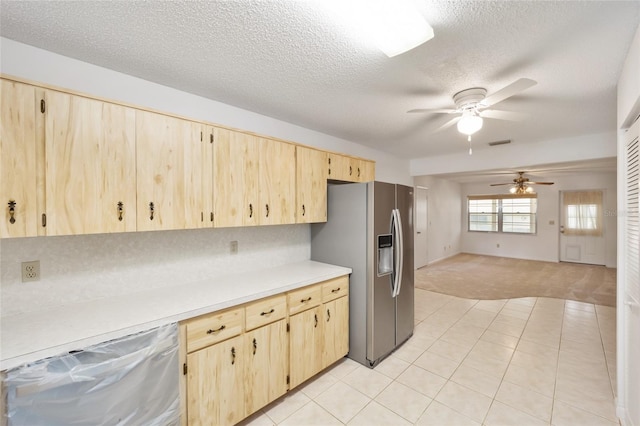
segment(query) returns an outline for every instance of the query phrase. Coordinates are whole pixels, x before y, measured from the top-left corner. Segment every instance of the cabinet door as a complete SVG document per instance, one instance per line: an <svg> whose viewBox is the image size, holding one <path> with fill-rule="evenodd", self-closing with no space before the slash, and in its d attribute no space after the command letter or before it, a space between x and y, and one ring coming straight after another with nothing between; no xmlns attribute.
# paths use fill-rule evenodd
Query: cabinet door
<svg viewBox="0 0 640 426"><path fill-rule="evenodd" d="M334 153L327 153L327 157L328 173L327 178L333 180L343 181L347 181L347 175L346 171L348 170L347 157L340 154Z"/></svg>
<svg viewBox="0 0 640 426"><path fill-rule="evenodd" d="M208 126L204 126L203 135L203 140L201 145L202 177L201 191L202 203L202 227L213 227L214 222L213 215L214 209L213 205L214 199L214 165L213 160L215 128Z"/></svg>
<svg viewBox="0 0 640 426"><path fill-rule="evenodd" d="M349 306L348 297L342 297L323 304L323 314L324 322L323 339L322 368L325 368L346 355L349 349Z"/></svg>
<svg viewBox="0 0 640 426"><path fill-rule="evenodd" d="M246 415L250 415L285 393L287 389L286 377L288 373L288 360L286 323L283 319L273 323L259 328L245 334L245 392L245 399Z"/></svg>
<svg viewBox="0 0 640 426"><path fill-rule="evenodd" d="M295 211L295 186L296 172L295 163L296 159L295 146L291 144L267 139L260 139L260 146L260 204L259 208L260 224L266 225L273 224L290 224L296 222Z"/></svg>
<svg viewBox="0 0 640 426"><path fill-rule="evenodd" d="M369 182L375 180L375 164L373 161L365 160L358 160L357 172L356 177L358 182Z"/></svg>
<svg viewBox="0 0 640 426"><path fill-rule="evenodd" d="M0 80L0 97L1 103L0 114L0 193L2 197L0 201L3 214L0 223L0 237L21 237L36 236L38 231L38 218L36 198L37 185L36 142L36 135L35 122L36 110L35 87L5 80ZM11 218L10 209L13 213L13 221Z"/></svg>
<svg viewBox="0 0 640 426"><path fill-rule="evenodd" d="M201 222L201 187L198 179L201 162L195 162L194 150L201 151L200 133L202 128L199 124L159 114L143 111L136 111L137 180L137 231L197 228Z"/></svg>
<svg viewBox="0 0 640 426"><path fill-rule="evenodd" d="M178 140L182 139L182 146L184 158L184 164L183 168L184 172L182 181L180 184L179 192L183 194L183 209L184 225L181 229L203 228L211 225L209 217L205 218L205 201L204 194L207 177L207 166L211 169L211 165L206 164L207 147L212 149L208 139L205 139L205 126L200 123L181 120L176 121L180 127L179 132Z"/></svg>
<svg viewBox="0 0 640 426"><path fill-rule="evenodd" d="M136 231L136 202L135 183L136 179L135 112L131 108L48 90L44 92L46 101L45 124L47 235L64 235Z"/></svg>
<svg viewBox="0 0 640 426"><path fill-rule="evenodd" d="M296 173L297 195L297 223L327 222L327 155L325 152L309 148L298 146L296 149Z"/></svg>
<svg viewBox="0 0 640 426"><path fill-rule="evenodd" d="M224 129L216 129L218 136L214 143L214 180L216 184L216 193L214 199L214 226L219 227L248 226L259 224L259 200L258 196L259 170L258 165L260 158L258 138L251 135Z"/></svg>
<svg viewBox="0 0 640 426"><path fill-rule="evenodd" d="M186 355L187 357L188 372L187 379L187 404L188 422L189 426L204 425L233 425L245 417L244 402L243 336L239 336Z"/></svg>
<svg viewBox="0 0 640 426"><path fill-rule="evenodd" d="M320 371L322 359L322 305L318 307L308 310L290 317L290 389L292 389Z"/></svg>

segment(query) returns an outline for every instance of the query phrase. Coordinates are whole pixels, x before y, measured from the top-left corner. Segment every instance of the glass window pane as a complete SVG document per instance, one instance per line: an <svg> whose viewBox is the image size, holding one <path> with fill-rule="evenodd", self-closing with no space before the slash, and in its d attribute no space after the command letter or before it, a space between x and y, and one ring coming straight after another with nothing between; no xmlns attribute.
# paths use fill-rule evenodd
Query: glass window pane
<svg viewBox="0 0 640 426"><path fill-rule="evenodd" d="M593 230L597 229L598 217L598 206L594 204L587 204L583 205L567 205L567 227L570 229Z"/></svg>

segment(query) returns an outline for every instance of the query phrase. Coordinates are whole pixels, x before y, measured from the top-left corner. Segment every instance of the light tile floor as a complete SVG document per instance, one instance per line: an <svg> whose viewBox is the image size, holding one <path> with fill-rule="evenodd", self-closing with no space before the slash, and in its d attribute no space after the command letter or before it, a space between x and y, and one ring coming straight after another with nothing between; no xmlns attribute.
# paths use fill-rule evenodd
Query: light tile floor
<svg viewBox="0 0 640 426"><path fill-rule="evenodd" d="M416 289L414 337L372 370L346 358L247 419L243 425L488 425L618 425L614 401L615 379L615 308L549 298L527 298L487 301L469 300Z"/></svg>

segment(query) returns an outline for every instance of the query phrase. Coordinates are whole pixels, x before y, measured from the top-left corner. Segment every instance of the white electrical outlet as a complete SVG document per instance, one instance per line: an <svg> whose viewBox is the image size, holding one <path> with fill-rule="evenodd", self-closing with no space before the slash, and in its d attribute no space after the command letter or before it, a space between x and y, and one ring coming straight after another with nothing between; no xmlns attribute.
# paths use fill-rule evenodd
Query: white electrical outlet
<svg viewBox="0 0 640 426"><path fill-rule="evenodd" d="M233 254L237 254L238 252L238 241L231 241L230 246L230 253Z"/></svg>
<svg viewBox="0 0 640 426"><path fill-rule="evenodd" d="M40 264L39 260L35 260L37 261L22 262L21 266L22 272L22 282L40 281Z"/></svg>

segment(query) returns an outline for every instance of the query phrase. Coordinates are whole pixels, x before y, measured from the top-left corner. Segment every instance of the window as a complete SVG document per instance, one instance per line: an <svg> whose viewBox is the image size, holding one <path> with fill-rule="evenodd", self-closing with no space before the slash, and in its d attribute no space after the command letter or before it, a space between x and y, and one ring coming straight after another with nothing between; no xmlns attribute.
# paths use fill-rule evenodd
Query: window
<svg viewBox="0 0 640 426"><path fill-rule="evenodd" d="M468 231L475 231L517 233L536 233L536 216L537 200L536 195L512 195L468 196Z"/></svg>
<svg viewBox="0 0 640 426"><path fill-rule="evenodd" d="M469 230L480 231L487 231L498 232L498 200L493 199L479 199L477 200L469 200L469 205L468 209L469 213Z"/></svg>
<svg viewBox="0 0 640 426"><path fill-rule="evenodd" d="M565 211L565 235L579 235L598 236L602 235L602 191L570 191L568 192L563 192L563 204Z"/></svg>

